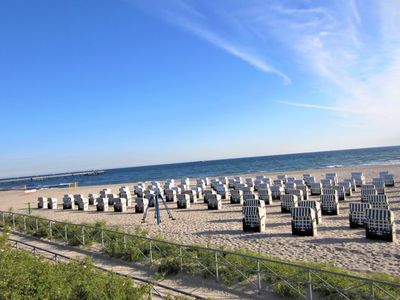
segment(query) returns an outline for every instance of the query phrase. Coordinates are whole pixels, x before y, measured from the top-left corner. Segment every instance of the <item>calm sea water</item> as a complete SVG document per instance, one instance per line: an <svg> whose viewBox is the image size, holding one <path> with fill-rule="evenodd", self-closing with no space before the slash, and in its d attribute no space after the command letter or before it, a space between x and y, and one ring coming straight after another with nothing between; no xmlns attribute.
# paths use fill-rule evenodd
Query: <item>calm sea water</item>
<svg viewBox="0 0 400 300"><path fill-rule="evenodd" d="M395 146L391 147L387 147L360 149L293 154L268 156L208 161L195 162L149 166L113 169L105 170L104 174L93 176L75 176L55 178L37 181L30 180L14 182L0 183L0 188L4 189L15 186L26 185L29 187L38 187L52 185L56 185L69 182L78 182L80 186L121 183L154 180L163 180L171 178L195 177L229 175L264 172L277 172L294 171L306 169L332 168L363 165L388 165L400 163L400 146Z"/></svg>

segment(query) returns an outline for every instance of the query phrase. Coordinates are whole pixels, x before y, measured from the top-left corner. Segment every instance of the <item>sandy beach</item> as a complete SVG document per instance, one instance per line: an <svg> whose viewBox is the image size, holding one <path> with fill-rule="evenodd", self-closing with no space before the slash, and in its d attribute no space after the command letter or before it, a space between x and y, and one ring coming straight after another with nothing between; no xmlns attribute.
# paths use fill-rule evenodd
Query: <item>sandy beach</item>
<svg viewBox="0 0 400 300"><path fill-rule="evenodd" d="M318 227L318 237L304 237L292 236L290 223L291 215L280 213L280 202L278 201L267 207L266 231L262 233L243 233L241 219L241 205L231 205L228 200L223 200L223 209L218 211L208 211L202 200L192 205L190 209L182 210L177 210L174 202L169 205L176 220L169 220L165 211L161 213L163 223L158 226L150 214L147 223L141 224L142 214L135 214L133 208L129 208L127 213L97 212L93 206L88 212L61 210L61 204L63 194L80 194L97 193L103 188L108 186L116 194L119 187L126 185L132 188L134 183L124 184L43 190L30 194L26 194L22 191L10 191L0 192L0 210L7 210L12 209L17 212L26 213L29 201L34 209L32 213L46 218L77 223L93 223L100 220L106 221L109 226L120 226L128 230L138 226L148 230L151 235L187 244L207 244L214 247L224 246L236 249L249 249L275 257L295 261L303 261L331 263L350 270L372 272L381 272L400 276L400 258L399 241L392 243L366 240L364 229L350 229L348 218L348 202L361 200L359 190L345 201L340 203L341 207L340 216L322 216L322 223ZM285 174L302 178L302 173L310 173L320 179L328 172L338 172L339 179L350 178L350 171L363 171L367 181L371 181L373 177L378 177L379 171L389 171L395 175L396 187L387 189L387 193L392 211L394 211L397 225L397 234L399 239L400 189L399 185L400 173L400 165L368 166L311 170L304 170L296 172L286 172ZM59 201L58 210L36 209L38 196L56 197ZM278 173L265 175L275 178ZM255 176L247 174L243 178Z"/></svg>

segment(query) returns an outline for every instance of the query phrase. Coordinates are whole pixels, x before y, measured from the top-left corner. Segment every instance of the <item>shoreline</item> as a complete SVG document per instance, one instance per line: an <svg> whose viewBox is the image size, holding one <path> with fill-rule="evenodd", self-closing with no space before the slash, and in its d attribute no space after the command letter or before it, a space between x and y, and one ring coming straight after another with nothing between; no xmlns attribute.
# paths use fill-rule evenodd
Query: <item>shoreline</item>
<svg viewBox="0 0 400 300"><path fill-rule="evenodd" d="M280 213L280 201L267 206L266 231L261 233L243 233L241 219L241 205L228 204L229 201L224 200L222 210L216 211L208 211L202 200L192 205L190 209L178 210L175 203L168 203L176 221L169 220L165 210L161 210L162 223L158 226L152 218L154 210L150 211L147 223L141 224L142 214L135 214L130 207L126 213L102 212L97 212L91 207L89 211L71 211L59 209L54 211L33 209L32 214L46 218L74 223L87 223L92 224L98 221L106 221L108 226L118 226L125 230L129 231L135 228L142 228L148 231L150 236L155 237L160 236L169 241L185 242L187 244L197 244L210 245L214 247L228 247L232 249L246 249L271 256L280 259L298 262L308 262L329 263L352 271L373 272L380 272L400 276L400 254L398 250L399 242L389 243L365 239L365 229L350 229L348 221L348 202L353 201L359 201L360 196L359 192L342 203L340 216L323 216L323 221L318 227L318 235L314 237L304 237L292 236L290 226L291 216ZM399 229L400 203L400 189L398 184L400 177L400 164L388 166L384 165L300 170L292 172L241 174L242 177L252 177L258 175L278 175L283 173L300 178L303 173L311 173L319 180L326 172L336 172L341 180L350 176L350 171L362 171L369 182L381 171L389 171L395 175L397 186L387 190L391 208L394 212L396 222ZM16 212L26 213L28 201L35 208L38 196L57 197L60 203L63 195L69 193L81 193L85 195L92 192L97 193L104 187L109 187L115 193L120 186L127 185L132 188L133 183L108 185L80 186L73 188L67 188L40 190L35 193L26 194L22 191L14 191L0 192L0 210L7 210L12 206ZM398 238L400 233L397 228Z"/></svg>

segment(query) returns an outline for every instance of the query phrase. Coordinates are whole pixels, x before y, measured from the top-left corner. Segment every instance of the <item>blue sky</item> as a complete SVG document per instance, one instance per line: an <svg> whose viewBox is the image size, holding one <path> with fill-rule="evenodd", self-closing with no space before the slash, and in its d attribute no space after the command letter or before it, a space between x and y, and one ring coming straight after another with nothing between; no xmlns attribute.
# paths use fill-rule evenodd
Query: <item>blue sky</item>
<svg viewBox="0 0 400 300"><path fill-rule="evenodd" d="M186 1L182 0L160 1L107 0L35 1L8 0L0 2L0 102L1 106L0 131L0 177L74 170L105 168L187 161L400 144L400 2L396 1Z"/></svg>

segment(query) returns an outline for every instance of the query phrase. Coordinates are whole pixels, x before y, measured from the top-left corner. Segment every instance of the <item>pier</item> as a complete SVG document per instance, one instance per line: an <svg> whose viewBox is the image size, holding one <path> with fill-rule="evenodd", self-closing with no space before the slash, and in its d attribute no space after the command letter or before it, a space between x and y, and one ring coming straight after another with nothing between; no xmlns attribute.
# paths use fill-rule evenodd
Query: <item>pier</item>
<svg viewBox="0 0 400 300"><path fill-rule="evenodd" d="M66 173L54 174L44 175L32 176L15 178L1 179L0 178L0 183L10 182L27 181L45 180L46 179L64 177L85 176L94 176L103 174L106 171L102 170L93 170L95 171L74 172Z"/></svg>

